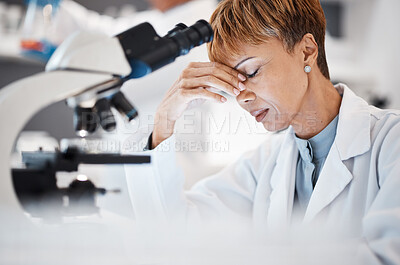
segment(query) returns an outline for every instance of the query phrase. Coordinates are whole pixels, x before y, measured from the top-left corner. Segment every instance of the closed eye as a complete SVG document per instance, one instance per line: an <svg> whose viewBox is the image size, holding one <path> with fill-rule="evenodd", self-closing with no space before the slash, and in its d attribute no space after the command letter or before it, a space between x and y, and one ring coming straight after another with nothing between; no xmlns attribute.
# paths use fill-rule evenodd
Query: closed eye
<svg viewBox="0 0 400 265"><path fill-rule="evenodd" d="M246 74L247 76L247 78L252 78L258 73L259 69L257 69L254 73L250 74Z"/></svg>

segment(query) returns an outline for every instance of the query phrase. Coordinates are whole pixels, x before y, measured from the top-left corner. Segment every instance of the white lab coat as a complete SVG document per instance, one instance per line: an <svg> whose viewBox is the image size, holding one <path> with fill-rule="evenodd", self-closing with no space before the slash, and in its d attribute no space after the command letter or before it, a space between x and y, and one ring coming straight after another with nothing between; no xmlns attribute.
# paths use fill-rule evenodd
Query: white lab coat
<svg viewBox="0 0 400 265"><path fill-rule="evenodd" d="M336 136L321 172L304 217L303 224L318 224L343 234L350 238L359 240L361 252L366 261L381 261L388 264L400 264L400 112L392 110L381 110L369 105L344 85L340 84L335 87L343 95ZM246 153L237 161L215 175L201 181L189 191L184 192L182 188L184 179L174 159L175 139L173 135L153 150L144 152L152 156L152 166L125 166L130 194L137 220L170 220L184 222L200 219L207 220L218 219L231 220L250 219L256 228L280 228L290 225L294 198L296 165L298 153L293 130L290 126L285 132L273 135L254 151Z"/></svg>

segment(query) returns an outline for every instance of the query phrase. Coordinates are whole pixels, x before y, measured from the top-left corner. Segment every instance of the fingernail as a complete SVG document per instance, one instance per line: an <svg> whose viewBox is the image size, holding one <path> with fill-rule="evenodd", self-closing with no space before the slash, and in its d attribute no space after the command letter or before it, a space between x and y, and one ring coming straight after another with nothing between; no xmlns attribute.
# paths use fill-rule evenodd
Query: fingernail
<svg viewBox="0 0 400 265"><path fill-rule="evenodd" d="M246 79L247 78L243 75L239 73L238 76L238 77L241 81L245 81Z"/></svg>
<svg viewBox="0 0 400 265"><path fill-rule="evenodd" d="M225 97L221 97L221 102L225 103L227 100Z"/></svg>
<svg viewBox="0 0 400 265"><path fill-rule="evenodd" d="M240 94L240 91L239 90L235 88L233 91L236 96Z"/></svg>
<svg viewBox="0 0 400 265"><path fill-rule="evenodd" d="M245 85L243 83L239 82L239 89L242 91L246 89Z"/></svg>

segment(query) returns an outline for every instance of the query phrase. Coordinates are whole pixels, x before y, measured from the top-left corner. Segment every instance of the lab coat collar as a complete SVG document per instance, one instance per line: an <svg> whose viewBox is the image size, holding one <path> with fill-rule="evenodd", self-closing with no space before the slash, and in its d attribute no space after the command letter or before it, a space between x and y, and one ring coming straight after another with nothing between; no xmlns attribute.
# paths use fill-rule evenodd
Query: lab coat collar
<svg viewBox="0 0 400 265"><path fill-rule="evenodd" d="M314 217L333 201L345 188L349 184L353 178L352 174L341 160L339 154L339 149L336 142L334 143L329 153L322 169L320 175L310 199L303 221L306 223L312 221Z"/></svg>
<svg viewBox="0 0 400 265"><path fill-rule="evenodd" d="M339 118L336 139L336 143L341 160L344 161L352 157L363 154L369 150L371 146L370 133L370 113L368 103L356 95L344 84L337 84L335 87L342 96L342 101L339 113Z"/></svg>

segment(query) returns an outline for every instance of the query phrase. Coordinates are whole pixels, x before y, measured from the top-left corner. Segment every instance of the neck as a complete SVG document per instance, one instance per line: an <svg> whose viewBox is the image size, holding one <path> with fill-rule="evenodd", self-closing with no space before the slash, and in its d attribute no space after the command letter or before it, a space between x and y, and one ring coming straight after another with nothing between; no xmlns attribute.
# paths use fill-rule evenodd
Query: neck
<svg viewBox="0 0 400 265"><path fill-rule="evenodd" d="M292 120L291 124L298 138L309 139L318 134L338 115L341 103L341 96L330 81L323 76L318 70L314 73L310 73L308 77L309 82L307 91L303 98L303 102L297 115Z"/></svg>
<svg viewBox="0 0 400 265"><path fill-rule="evenodd" d="M155 8L161 11L161 12L165 12L177 6L190 1L191 0L150 0L150 1L154 8Z"/></svg>

